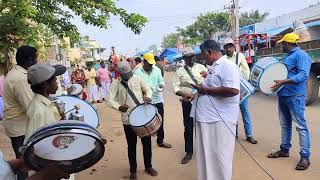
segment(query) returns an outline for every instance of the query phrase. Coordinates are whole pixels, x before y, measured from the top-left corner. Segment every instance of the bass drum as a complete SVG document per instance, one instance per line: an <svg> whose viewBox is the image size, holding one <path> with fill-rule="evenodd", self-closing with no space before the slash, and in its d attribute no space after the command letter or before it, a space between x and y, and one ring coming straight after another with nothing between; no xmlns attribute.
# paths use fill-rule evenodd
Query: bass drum
<svg viewBox="0 0 320 180"><path fill-rule="evenodd" d="M22 152L24 161L34 170L37 171L50 165L51 164L56 164L63 168L63 170L69 174L77 173L90 167L97 163L104 155L106 141L96 129L82 122L73 120L62 120L58 122L51 124L39 129L31 136L20 150Z"/></svg>

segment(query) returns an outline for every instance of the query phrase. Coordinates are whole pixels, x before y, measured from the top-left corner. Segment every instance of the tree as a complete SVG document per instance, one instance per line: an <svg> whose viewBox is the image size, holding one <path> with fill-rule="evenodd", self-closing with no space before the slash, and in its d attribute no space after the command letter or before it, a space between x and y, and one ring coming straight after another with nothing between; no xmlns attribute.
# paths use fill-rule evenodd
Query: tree
<svg viewBox="0 0 320 180"><path fill-rule="evenodd" d="M162 47L165 48L171 48L176 47L177 43L178 40L181 35L178 33L170 33L163 37L162 43Z"/></svg>
<svg viewBox="0 0 320 180"><path fill-rule="evenodd" d="M139 34L144 26L147 22L147 18L135 13L129 13L125 10L116 6L113 0L0 0L0 55L4 56L4 58L8 60L10 54L21 44L28 44L33 40L39 39L41 34L44 34L40 27L44 27L54 34L61 38L67 35L71 40L75 41L79 40L79 35L77 27L72 22L73 17L72 13L81 17L82 21L87 24L102 28L110 28L111 26L108 22L111 16L118 16L124 25L132 30L134 33Z"/></svg>
<svg viewBox="0 0 320 180"><path fill-rule="evenodd" d="M184 41L185 43L190 45L194 45L206 39L211 38L213 34L219 31L226 30L228 30L228 25L227 27L228 22L228 18L229 18L227 13L209 13L202 15L198 16L195 22L185 28L177 28L177 31L185 38Z"/></svg>
<svg viewBox="0 0 320 180"><path fill-rule="evenodd" d="M240 23L240 27L241 27L257 23L258 22L260 22L266 19L266 17L270 14L267 12L265 12L261 14L259 11L260 10L252 10L251 12L247 12L241 13Z"/></svg>

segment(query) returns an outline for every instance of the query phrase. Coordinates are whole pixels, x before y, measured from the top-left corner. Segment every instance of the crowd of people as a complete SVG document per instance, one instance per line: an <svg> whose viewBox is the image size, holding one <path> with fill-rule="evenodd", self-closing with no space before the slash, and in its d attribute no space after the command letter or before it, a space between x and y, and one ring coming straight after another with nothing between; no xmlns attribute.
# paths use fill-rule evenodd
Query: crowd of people
<svg viewBox="0 0 320 180"><path fill-rule="evenodd" d="M195 142L198 180L232 180L232 165L237 133L238 115L241 111L247 141L253 144L259 143L252 135L252 123L249 112L248 100L240 104L240 76L249 79L250 69L243 54L235 51L235 45L232 39L226 39L224 44L225 56L221 51L220 44L213 40L206 40L200 46L202 58L206 61L206 65L195 63L195 54L193 48L185 48L182 53L185 64L176 71L173 80L173 92L180 97L184 128L185 155L181 160L181 164L186 164L193 158L194 130L196 135ZM22 46L17 50L16 59L17 64L7 74L4 81L4 88L1 96L4 101L4 110L3 125L7 134L10 138L17 160L7 161L0 157L0 166L3 170L0 174L0 179L14 179L14 172L18 180L53 179L53 180L70 177L61 168L54 166L42 169L38 172L26 173L29 169L23 161L19 149L37 129L51 123L64 119L50 98L52 94L57 94L59 78L67 72L65 66L42 63L37 63L37 50L29 46ZM120 112L128 148L128 155L130 170L129 180L137 180L137 173L136 146L138 138L129 120L128 114L138 105L148 103L155 106L162 119L160 127L156 134L158 147L168 149L173 148L171 144L165 141L165 130L163 125L165 121L163 93L158 90L165 88L164 72L162 67L157 63L158 58L151 53L146 53L141 57L137 57L129 61L124 60L112 65L110 71L102 60L99 64L87 63L85 68L77 64L71 76L71 83L81 84L85 91L81 98L93 103L99 103L105 100L108 106ZM271 88L278 96L278 109L282 135L280 150L269 154L267 158L289 157L289 152L291 145L292 124L294 124L299 134L301 160L297 163L296 170L306 170L310 165L310 136L304 114L305 108L306 84L311 64L311 59L307 53L300 49L297 43L299 38L294 32L284 36L279 42L287 56L283 61L289 71L288 78L284 80L277 80ZM151 136L141 137L143 153L145 172L152 176L158 176L158 171L152 166L152 155ZM65 83L67 94L73 91ZM116 71L119 77L112 76L111 71Z"/></svg>

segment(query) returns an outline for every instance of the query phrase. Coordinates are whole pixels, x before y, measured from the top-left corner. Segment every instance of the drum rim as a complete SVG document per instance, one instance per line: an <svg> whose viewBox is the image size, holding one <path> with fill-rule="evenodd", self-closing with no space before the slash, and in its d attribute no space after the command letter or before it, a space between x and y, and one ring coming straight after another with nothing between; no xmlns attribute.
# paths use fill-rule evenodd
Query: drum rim
<svg viewBox="0 0 320 180"><path fill-rule="evenodd" d="M95 107L86 101L78 98L79 97L77 97L70 95L62 95L58 96L55 96L56 98L61 97L66 97L64 96L70 97L83 101L88 104L88 105L92 107L92 109L96 112L98 119L98 123L96 127L94 128L98 128L100 125L100 118L98 114L98 112Z"/></svg>
<svg viewBox="0 0 320 180"><path fill-rule="evenodd" d="M26 143L26 144L28 143L30 139L34 138L34 136L42 134L51 130L56 129L62 128L64 129L71 128L78 129L89 130L86 128L88 128L93 131L97 133L102 137L101 135L96 129L89 125L85 123L80 121L78 122L64 122L62 123L61 121L69 121L71 120L62 120L56 123L54 123L48 126L42 128L33 133L29 138ZM73 120L71 121L76 121L77 120ZM61 126L62 125L64 126ZM81 126L83 127L80 127Z"/></svg>
<svg viewBox="0 0 320 180"><path fill-rule="evenodd" d="M98 143L101 149L101 151L97 156L93 157L90 154L98 148L96 148L91 151L86 155L82 157L80 157L74 160L68 160L72 162L78 160L79 158L83 158L90 155L90 158L87 159L92 159L87 164L79 166L81 168L75 168L75 171L68 171L68 173L76 173L86 169L92 166L98 162L104 156L105 150L105 145L103 144L103 140L104 140L100 135L99 131L98 134L95 132L91 132L91 134L80 133L78 128L75 132L73 128L72 130L67 133L72 134L78 134L90 136L91 138L95 139ZM43 135L39 138L38 138L26 145L26 148L24 153L23 154L23 158L26 163L33 169L37 171L41 169L40 165L36 163L29 163L33 160L34 162L34 159L30 158L29 157L33 154L35 157L43 159L42 158L38 156L31 151L30 151L34 146L35 144L48 137L65 133L58 130L51 130L54 132L48 132L47 136L43 136ZM48 161L54 162L58 162L60 161L53 160L49 160Z"/></svg>
<svg viewBox="0 0 320 180"><path fill-rule="evenodd" d="M130 122L130 116L133 111L137 108L142 105L143 105L145 104L141 104L137 106L132 109L128 116L129 123L131 127L137 127L135 128L143 127L147 124L151 122L157 115L158 113L159 115L157 107L154 105L150 103L146 104L148 105L152 105L156 110L156 114L153 116L154 117L150 119L145 125L137 126L133 126Z"/></svg>

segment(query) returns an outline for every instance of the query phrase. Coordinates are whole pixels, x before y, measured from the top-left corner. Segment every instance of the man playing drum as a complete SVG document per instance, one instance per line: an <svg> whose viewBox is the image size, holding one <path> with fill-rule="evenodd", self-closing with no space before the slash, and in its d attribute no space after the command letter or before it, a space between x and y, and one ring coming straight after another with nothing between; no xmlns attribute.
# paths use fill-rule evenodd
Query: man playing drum
<svg viewBox="0 0 320 180"><path fill-rule="evenodd" d="M203 74L207 72L206 68L203 64L194 63L195 58L195 54L193 48L185 48L182 52L184 61L185 59L186 66L179 68L176 72L173 81L173 89L175 94L182 97L181 101L183 113L184 134L185 148L186 156L182 159L181 163L184 164L188 163L192 159L193 151L193 119L190 115L192 105L191 103L194 97L192 93L192 87L183 86L188 83L195 84L202 84L204 80Z"/></svg>
<svg viewBox="0 0 320 180"><path fill-rule="evenodd" d="M237 65L240 69L241 75L247 80L249 80L250 72L250 70L245 58L243 54L238 52L235 52L235 47L234 42L231 38L227 38L224 43L224 50L226 54L226 58ZM257 144L257 140L254 139L252 135L252 122L250 118L249 111L249 104L248 99L246 99L240 104L240 108L246 136L246 140L252 144Z"/></svg>
<svg viewBox="0 0 320 180"><path fill-rule="evenodd" d="M4 104L4 112L3 125L5 129L7 135L10 137L13 149L17 159L21 156L19 149L23 144L25 138L26 128L27 124L26 111L34 95L27 80L27 69L31 66L37 62L37 49L29 46L23 46L17 49L16 58L17 65L14 65L12 69L8 73L5 79L3 96ZM18 173L18 180L23 180L27 177L27 173Z"/></svg>
<svg viewBox="0 0 320 180"><path fill-rule="evenodd" d="M283 52L287 53L287 56L283 62L287 67L288 71L288 76L286 80L275 81L275 85L270 88L275 92L281 87L285 86L277 92L278 98L278 103L279 117L282 130L281 131L282 140L279 151L269 154L267 158L272 158L289 157L289 151L291 147L292 129L292 124L294 123L299 134L300 154L301 158L295 169L298 170L306 170L310 165L310 136L305 117L305 113L307 85L307 81L311 65L311 57L297 45L299 38L299 36L293 33L288 33L277 43L281 43Z"/></svg>
<svg viewBox="0 0 320 180"><path fill-rule="evenodd" d="M63 66L59 65L55 66L51 66L50 64L44 63L38 63L28 68L27 74L28 80L31 85L31 89L35 94L27 110L27 118L28 122L26 131L26 135L25 142L27 142L30 136L40 128L47 125L58 121L64 119L64 115L60 114L54 102L50 99L50 94L55 94L58 88L56 76L62 75L67 69ZM74 174L69 178L74 180Z"/></svg>
<svg viewBox="0 0 320 180"><path fill-rule="evenodd" d="M162 123L160 128L157 133L157 143L159 147L168 148L172 148L171 144L164 142L164 126L163 128L164 120L164 111L163 100L161 96L161 92L159 92L159 89L163 89L164 87L164 79L162 76L161 71L156 65L155 67L156 62L153 54L151 53L147 53L143 55L144 61L144 63L142 68L135 71L135 74L139 76L144 79L147 84L151 87L152 91L152 104L156 106L160 115L161 115L162 119Z"/></svg>
<svg viewBox="0 0 320 180"><path fill-rule="evenodd" d="M128 87L132 92L137 100L141 103L147 103L151 102L152 92L150 88L143 79L138 76L133 75L130 64L126 61L123 61L118 64L118 69L121 78L113 81L110 88L110 95L107 101L108 105L113 108L120 111L126 137L128 148L128 155L130 166L130 172L131 174L129 178L131 180L136 180L137 176L136 171L137 171L136 150L137 136L132 128L129 123L128 116L129 112L137 105L127 90L122 83L126 83ZM144 159L145 171L152 176L157 176L158 172L153 168L151 163L152 157L151 136L148 136L141 138L141 140L143 147L143 155Z"/></svg>

